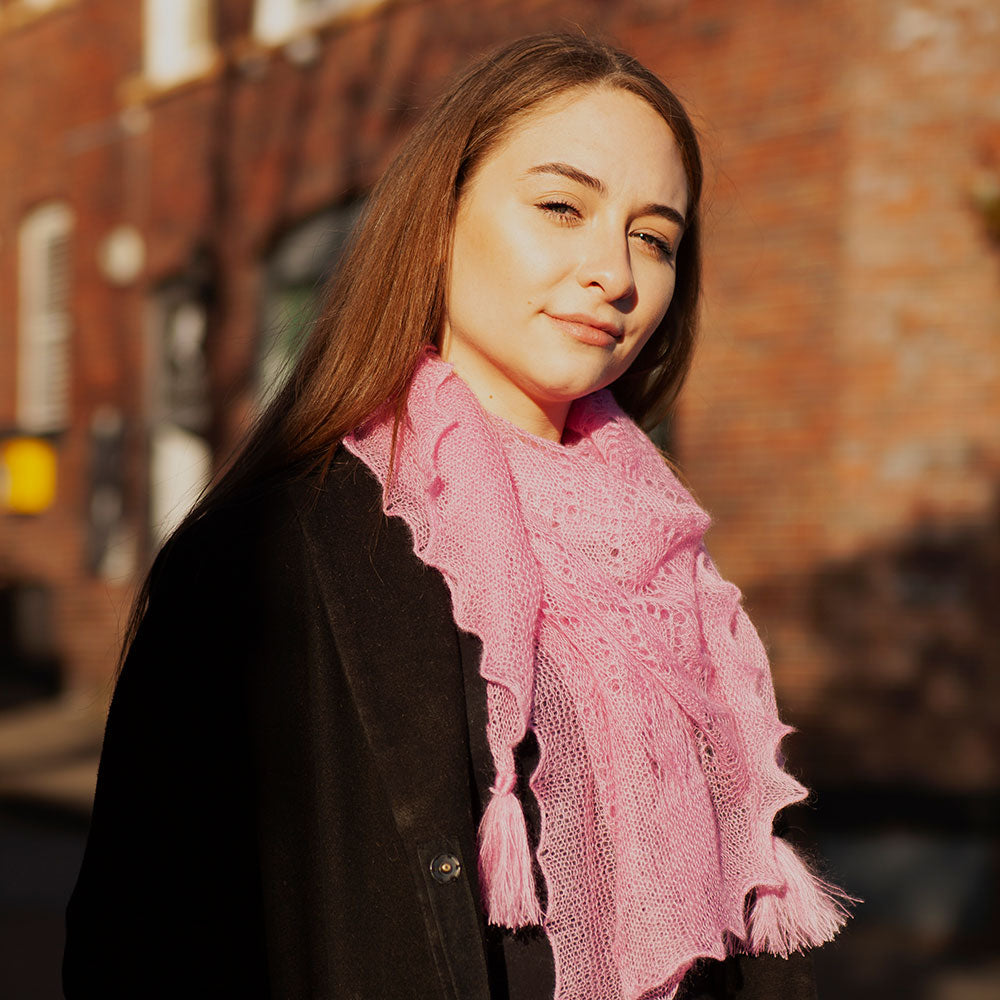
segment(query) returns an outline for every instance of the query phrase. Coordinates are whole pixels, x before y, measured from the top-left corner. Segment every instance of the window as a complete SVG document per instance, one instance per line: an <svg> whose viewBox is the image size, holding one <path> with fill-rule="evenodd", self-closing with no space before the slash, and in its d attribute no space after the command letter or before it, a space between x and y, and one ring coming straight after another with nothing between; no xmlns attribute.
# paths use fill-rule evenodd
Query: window
<svg viewBox="0 0 1000 1000"><path fill-rule="evenodd" d="M349 233L360 213L361 202L355 202L318 215L300 224L277 243L266 262L257 371L257 405L265 405L276 392L303 345L316 314L322 287L337 264Z"/></svg>
<svg viewBox="0 0 1000 1000"><path fill-rule="evenodd" d="M202 437L176 425L165 423L153 428L150 445L150 524L154 545L159 547L184 518L210 480L212 469L212 453L208 442Z"/></svg>
<svg viewBox="0 0 1000 1000"><path fill-rule="evenodd" d="M69 422L69 360L71 325L70 304L70 240L73 223L72 211L67 204L52 202L37 208L23 221L19 235L19 306L17 406L17 423L22 430L37 434L51 433L65 428Z"/></svg>
<svg viewBox="0 0 1000 1000"><path fill-rule="evenodd" d="M144 0L144 47L145 75L154 85L166 87L206 72L215 61L215 49L212 36L211 13L208 0Z"/></svg>
<svg viewBox="0 0 1000 1000"><path fill-rule="evenodd" d="M89 483L87 513L86 560L89 571L110 580L125 581L134 572L136 551L134 532L130 531L124 517L125 463L125 418L117 407L105 405L97 408L91 418L89 448Z"/></svg>
<svg viewBox="0 0 1000 1000"><path fill-rule="evenodd" d="M253 31L256 37L265 43L272 44L283 42L297 32L307 30L338 14L366 6L374 6L374 0L255 0Z"/></svg>
<svg viewBox="0 0 1000 1000"><path fill-rule="evenodd" d="M158 546L181 521L209 481L212 470L212 449L206 437L211 417L207 361L205 352L207 329L206 290L179 279L163 287L154 300L153 389L152 421L150 443L150 527L154 544Z"/></svg>

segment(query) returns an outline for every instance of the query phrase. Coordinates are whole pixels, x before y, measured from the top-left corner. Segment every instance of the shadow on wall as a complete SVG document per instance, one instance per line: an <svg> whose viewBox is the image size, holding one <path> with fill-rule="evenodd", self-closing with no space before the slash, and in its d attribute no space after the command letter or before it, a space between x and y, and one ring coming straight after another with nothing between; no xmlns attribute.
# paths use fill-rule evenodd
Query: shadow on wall
<svg viewBox="0 0 1000 1000"><path fill-rule="evenodd" d="M790 758L817 793L812 807L797 808L793 821L812 828L834 879L865 901L842 939L817 954L822 995L921 1000L973 1000L1000 995L1000 968L995 947L1000 923L1000 493L993 512L976 522L950 523L927 519L890 543L799 577L770 582L747 593L747 603L773 642L776 664L791 658L789 636L805 637L823 679L791 720L804 731L790 741Z"/></svg>

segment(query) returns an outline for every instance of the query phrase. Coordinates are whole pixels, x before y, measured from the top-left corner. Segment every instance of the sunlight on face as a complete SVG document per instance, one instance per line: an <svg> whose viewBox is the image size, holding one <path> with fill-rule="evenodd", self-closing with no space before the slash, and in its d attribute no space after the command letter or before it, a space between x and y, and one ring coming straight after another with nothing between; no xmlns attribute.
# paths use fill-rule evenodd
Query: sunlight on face
<svg viewBox="0 0 1000 1000"><path fill-rule="evenodd" d="M488 410L533 433L559 440L571 401L609 384L625 371L664 316L674 291L676 255L688 202L686 176L673 132L657 112L641 98L622 89L580 88L559 95L529 114L475 170L460 199L449 266L445 320L439 349Z"/></svg>

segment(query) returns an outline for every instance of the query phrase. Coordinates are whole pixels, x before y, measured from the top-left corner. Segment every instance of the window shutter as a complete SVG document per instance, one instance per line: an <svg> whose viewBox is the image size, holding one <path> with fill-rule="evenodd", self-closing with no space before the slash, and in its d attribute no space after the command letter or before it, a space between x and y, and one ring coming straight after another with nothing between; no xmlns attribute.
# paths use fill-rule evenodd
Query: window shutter
<svg viewBox="0 0 1000 1000"><path fill-rule="evenodd" d="M22 430L38 434L62 430L69 424L70 412L71 265L70 246L72 214L67 205L51 203L35 210L22 225L19 244L19 357L17 421Z"/></svg>

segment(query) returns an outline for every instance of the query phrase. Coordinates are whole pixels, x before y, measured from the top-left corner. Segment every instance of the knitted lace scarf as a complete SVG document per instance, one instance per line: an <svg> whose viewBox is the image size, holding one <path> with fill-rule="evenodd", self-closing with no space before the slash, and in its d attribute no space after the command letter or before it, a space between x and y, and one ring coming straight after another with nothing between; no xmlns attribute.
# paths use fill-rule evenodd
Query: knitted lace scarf
<svg viewBox="0 0 1000 1000"><path fill-rule="evenodd" d="M630 1000L673 997L687 968L700 956L720 958L735 950L786 953L831 939L846 917L836 890L817 879L771 828L776 811L805 795L805 789L776 764L779 740L790 730L778 720L766 654L740 603L739 590L718 576L701 541L709 521L648 439L604 390L572 404L562 444L534 437L488 414L450 366L430 352L421 359L411 384L406 419L400 427L391 480L392 417L377 419L345 441L382 483L385 512L408 524L418 558L442 573L450 589L456 623L482 640L481 672L487 683L487 736L497 775L479 830L479 863L484 906L492 923L513 928L540 922L551 942L556 968L556 999ZM540 761L530 783L542 815L537 860L547 888L547 911L539 910L517 784L513 751L531 726L539 743Z"/></svg>

